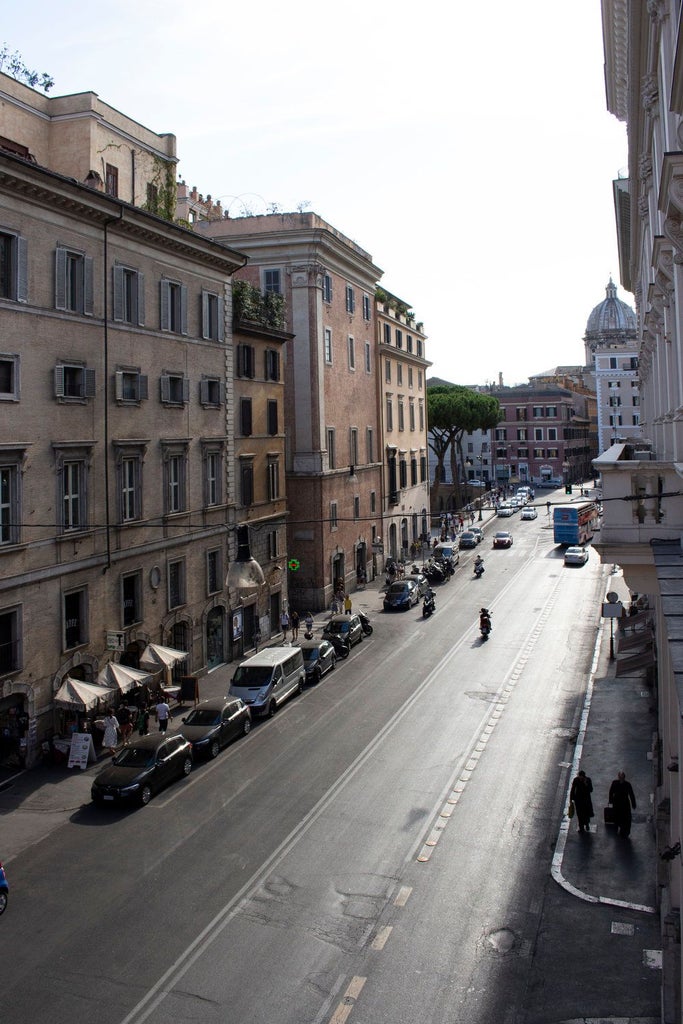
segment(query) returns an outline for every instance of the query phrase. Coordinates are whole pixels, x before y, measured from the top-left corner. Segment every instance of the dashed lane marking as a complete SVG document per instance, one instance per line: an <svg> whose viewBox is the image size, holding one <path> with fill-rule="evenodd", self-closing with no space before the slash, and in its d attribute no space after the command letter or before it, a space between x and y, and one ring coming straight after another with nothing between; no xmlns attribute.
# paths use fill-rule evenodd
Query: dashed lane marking
<svg viewBox="0 0 683 1024"><path fill-rule="evenodd" d="M364 977L354 976L344 994L342 1001L338 1006L330 1019L330 1024L344 1024L354 1007L357 999L367 979Z"/></svg>
<svg viewBox="0 0 683 1024"><path fill-rule="evenodd" d="M479 763L488 743L517 684L522 675L534 647L553 609L559 584L559 580L532 628L518 657L495 696L496 702L489 714L487 721L466 757L458 779L452 786L450 793L437 813L438 819L416 858L418 863L428 862L444 828L447 820L451 818L453 811Z"/></svg>

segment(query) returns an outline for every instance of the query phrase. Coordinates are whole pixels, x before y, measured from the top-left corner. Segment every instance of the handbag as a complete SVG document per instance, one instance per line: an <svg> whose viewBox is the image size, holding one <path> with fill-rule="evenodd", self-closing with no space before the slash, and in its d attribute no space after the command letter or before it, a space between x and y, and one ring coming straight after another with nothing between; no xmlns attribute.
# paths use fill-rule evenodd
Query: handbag
<svg viewBox="0 0 683 1024"><path fill-rule="evenodd" d="M567 811L567 817L570 819L574 817L575 811L575 806L573 800L571 803L570 801Z"/></svg>
<svg viewBox="0 0 683 1024"><path fill-rule="evenodd" d="M616 824L614 807L611 805L606 805L604 808L604 822L606 826L615 826Z"/></svg>

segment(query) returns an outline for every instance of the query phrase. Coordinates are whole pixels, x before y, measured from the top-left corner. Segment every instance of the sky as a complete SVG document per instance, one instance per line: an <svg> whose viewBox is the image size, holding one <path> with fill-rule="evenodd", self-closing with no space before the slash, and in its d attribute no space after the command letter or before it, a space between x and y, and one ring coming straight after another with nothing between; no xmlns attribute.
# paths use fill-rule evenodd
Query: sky
<svg viewBox="0 0 683 1024"><path fill-rule="evenodd" d="M233 0L122 0L99 7L74 0L25 4L0 0L0 43L19 53L26 65L55 79L49 96L88 91L155 132L177 136L178 176L230 210L230 216L306 207L363 247L383 271L380 285L408 303L428 335L429 374L461 384L519 383L558 364L583 364L585 325L612 275L623 301L635 303L620 286L612 182L627 171L626 127L606 111L599 0L527 0L523 5L504 0L409 3L404 0L350 0L339 6L304 0L236 4Z"/></svg>

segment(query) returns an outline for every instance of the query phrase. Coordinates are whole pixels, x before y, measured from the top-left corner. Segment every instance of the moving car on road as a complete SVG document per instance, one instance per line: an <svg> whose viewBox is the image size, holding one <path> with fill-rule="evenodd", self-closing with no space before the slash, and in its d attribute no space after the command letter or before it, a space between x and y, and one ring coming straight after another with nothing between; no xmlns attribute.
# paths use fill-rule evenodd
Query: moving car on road
<svg viewBox="0 0 683 1024"><path fill-rule="evenodd" d="M471 549L477 547L478 541L476 534L470 530L466 530L460 535L459 542L459 547L462 549Z"/></svg>
<svg viewBox="0 0 683 1024"><path fill-rule="evenodd" d="M112 764L96 776L91 787L91 797L94 802L100 804L107 802L118 804L130 802L146 805L154 794L173 781L190 774L193 762L192 745L184 736L159 733L138 738L122 748L114 758Z"/></svg>
<svg viewBox="0 0 683 1024"><path fill-rule="evenodd" d="M521 520L535 520L538 514L536 508L532 506L527 506L522 508L520 516Z"/></svg>
<svg viewBox="0 0 683 1024"><path fill-rule="evenodd" d="M514 542L511 533L508 531L497 531L494 536L493 541L493 548L510 548Z"/></svg>
<svg viewBox="0 0 683 1024"><path fill-rule="evenodd" d="M566 549L564 556L564 565L582 566L585 565L589 558L589 553L586 549L579 546L571 546Z"/></svg>
<svg viewBox="0 0 683 1024"><path fill-rule="evenodd" d="M215 758L223 747L236 737L248 734L251 728L251 711L240 698L216 698L204 701L192 710L188 716L182 719L183 723L180 732L192 745L193 755Z"/></svg>

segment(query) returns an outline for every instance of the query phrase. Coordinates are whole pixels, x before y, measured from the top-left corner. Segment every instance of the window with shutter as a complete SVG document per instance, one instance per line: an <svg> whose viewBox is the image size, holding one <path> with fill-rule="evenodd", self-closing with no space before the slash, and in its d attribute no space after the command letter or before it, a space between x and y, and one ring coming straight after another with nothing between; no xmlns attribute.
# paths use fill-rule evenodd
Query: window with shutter
<svg viewBox="0 0 683 1024"><path fill-rule="evenodd" d="M19 302L27 303L28 295L28 244L25 238L13 232L0 231L0 297Z"/></svg>
<svg viewBox="0 0 683 1024"><path fill-rule="evenodd" d="M68 364L57 364L54 369L54 376L55 396L61 400L81 400L96 397L96 372L93 368L89 368L82 365Z"/></svg>
<svg viewBox="0 0 683 1024"><path fill-rule="evenodd" d="M240 416L241 434L244 436L251 436L252 432L252 403L250 398L242 398L240 401Z"/></svg>
<svg viewBox="0 0 683 1024"><path fill-rule="evenodd" d="M216 293L203 290L201 295L202 315L202 336L204 340L224 341L223 307L223 298Z"/></svg>
<svg viewBox="0 0 683 1024"><path fill-rule="evenodd" d="M249 506L253 504L254 497L253 482L253 462L250 460L242 460L240 463L240 482L241 502L242 506Z"/></svg>
<svg viewBox="0 0 683 1024"><path fill-rule="evenodd" d="M269 435L273 436L278 434L278 404L276 400L268 400L267 409L267 427Z"/></svg>
<svg viewBox="0 0 683 1024"><path fill-rule="evenodd" d="M93 259L80 252L73 251L65 247L58 246L55 251L55 307L60 310L92 315L93 311Z"/></svg>

